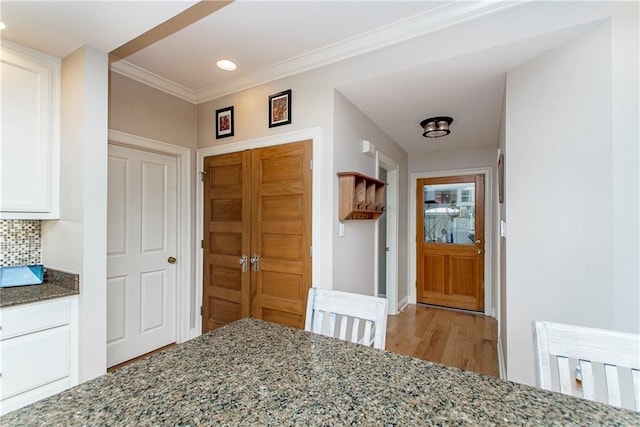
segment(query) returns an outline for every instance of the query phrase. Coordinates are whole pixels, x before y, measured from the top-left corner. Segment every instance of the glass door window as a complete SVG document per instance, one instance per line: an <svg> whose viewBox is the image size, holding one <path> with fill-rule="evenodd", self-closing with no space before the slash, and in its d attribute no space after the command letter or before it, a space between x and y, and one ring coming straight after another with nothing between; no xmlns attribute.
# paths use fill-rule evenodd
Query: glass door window
<svg viewBox="0 0 640 427"><path fill-rule="evenodd" d="M475 245L475 182L459 183L423 185L424 215L424 243L450 243L466 245Z"/></svg>

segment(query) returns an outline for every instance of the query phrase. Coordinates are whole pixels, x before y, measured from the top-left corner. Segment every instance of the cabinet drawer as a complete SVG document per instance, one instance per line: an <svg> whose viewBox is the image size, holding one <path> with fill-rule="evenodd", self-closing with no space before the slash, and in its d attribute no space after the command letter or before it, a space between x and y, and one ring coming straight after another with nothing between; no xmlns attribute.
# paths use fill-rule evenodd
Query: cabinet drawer
<svg viewBox="0 0 640 427"><path fill-rule="evenodd" d="M4 400L18 394L23 393L70 376L70 344L71 338L70 327L67 325L35 333L4 340L0 342L2 378L0 378L1 392L0 399Z"/></svg>
<svg viewBox="0 0 640 427"><path fill-rule="evenodd" d="M0 322L2 326L0 333L0 339L2 340L63 325L69 324L70 320L71 304L69 298L6 308L0 311Z"/></svg>

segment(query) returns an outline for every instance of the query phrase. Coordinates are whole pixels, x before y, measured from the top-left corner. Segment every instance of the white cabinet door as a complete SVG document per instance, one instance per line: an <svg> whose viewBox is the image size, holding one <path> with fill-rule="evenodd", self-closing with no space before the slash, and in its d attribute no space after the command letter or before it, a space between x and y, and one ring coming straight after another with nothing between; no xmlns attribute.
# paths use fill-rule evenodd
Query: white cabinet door
<svg viewBox="0 0 640 427"><path fill-rule="evenodd" d="M60 61L56 58L45 55L6 41L2 41L0 68L0 218L52 219L58 217L59 157L59 77Z"/></svg>
<svg viewBox="0 0 640 427"><path fill-rule="evenodd" d="M77 297L70 297L0 309L0 322L2 326L0 338L0 415L14 410L64 390L77 384L78 380L78 344Z"/></svg>

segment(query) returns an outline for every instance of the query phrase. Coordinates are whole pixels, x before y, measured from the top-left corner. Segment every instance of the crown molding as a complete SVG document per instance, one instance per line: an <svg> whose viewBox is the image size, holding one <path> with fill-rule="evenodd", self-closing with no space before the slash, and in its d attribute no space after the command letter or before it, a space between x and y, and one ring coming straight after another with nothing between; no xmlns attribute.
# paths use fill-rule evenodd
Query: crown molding
<svg viewBox="0 0 640 427"><path fill-rule="evenodd" d="M179 98L185 101L195 104L197 103L197 98L195 92L183 86L128 62L124 60L120 60L110 64L110 70L149 86Z"/></svg>
<svg viewBox="0 0 640 427"><path fill-rule="evenodd" d="M522 3L508 0L470 2L464 1L447 3L439 7L333 44L298 56L241 76L225 83L212 85L198 91L194 91L123 60L111 64L111 70L192 103L199 104L273 81L370 52L417 37L512 7Z"/></svg>

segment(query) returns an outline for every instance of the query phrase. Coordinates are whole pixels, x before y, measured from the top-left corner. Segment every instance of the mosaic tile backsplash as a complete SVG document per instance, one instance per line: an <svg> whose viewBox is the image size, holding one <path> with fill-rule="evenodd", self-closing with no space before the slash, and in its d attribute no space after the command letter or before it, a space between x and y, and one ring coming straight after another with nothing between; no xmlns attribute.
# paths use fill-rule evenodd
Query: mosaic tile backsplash
<svg viewBox="0 0 640 427"><path fill-rule="evenodd" d="M42 249L41 234L41 220L0 220L0 266L24 265L41 263L41 253Z"/></svg>

